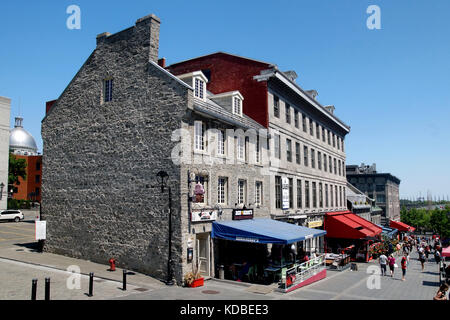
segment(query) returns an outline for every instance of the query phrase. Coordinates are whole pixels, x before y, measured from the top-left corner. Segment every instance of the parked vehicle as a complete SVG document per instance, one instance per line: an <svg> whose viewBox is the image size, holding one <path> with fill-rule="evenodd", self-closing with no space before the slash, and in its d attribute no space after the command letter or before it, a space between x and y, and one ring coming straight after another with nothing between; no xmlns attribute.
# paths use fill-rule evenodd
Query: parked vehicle
<svg viewBox="0 0 450 320"><path fill-rule="evenodd" d="M24 219L24 214L19 210L4 210L0 212L0 220L5 220L18 222Z"/></svg>

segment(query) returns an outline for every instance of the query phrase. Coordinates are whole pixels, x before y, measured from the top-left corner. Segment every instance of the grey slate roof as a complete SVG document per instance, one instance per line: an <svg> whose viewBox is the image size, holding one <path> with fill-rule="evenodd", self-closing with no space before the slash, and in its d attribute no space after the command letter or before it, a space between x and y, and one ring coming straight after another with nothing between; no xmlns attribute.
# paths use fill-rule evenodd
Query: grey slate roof
<svg viewBox="0 0 450 320"><path fill-rule="evenodd" d="M208 98L204 101L198 98L194 98L194 111L207 114L220 120L234 125L246 129L253 129L257 130L262 129L266 128L257 122L244 114L242 117L234 114L224 108L210 99Z"/></svg>

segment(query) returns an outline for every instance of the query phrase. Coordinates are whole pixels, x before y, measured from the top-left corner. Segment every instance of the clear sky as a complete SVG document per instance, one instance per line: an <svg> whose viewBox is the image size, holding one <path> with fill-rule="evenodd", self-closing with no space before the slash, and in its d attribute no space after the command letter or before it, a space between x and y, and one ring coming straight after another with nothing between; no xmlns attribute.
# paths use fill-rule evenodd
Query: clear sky
<svg viewBox="0 0 450 320"><path fill-rule="evenodd" d="M249 0L139 1L121 1L43 0L39 1L2 1L0 5L0 95L12 98L11 127L19 111L24 118L24 126L36 139L38 147L42 153L41 121L45 113L45 101L57 99L95 47L96 35L103 32L114 33L134 25L135 20L152 12L161 18L160 57L165 57L168 64L217 51L223 51L277 64L283 70L295 70L299 76L297 81L305 90L314 89L319 93L317 99L324 105L336 105L335 114L352 128L346 139L347 164L376 163L379 172L389 172L401 179L400 197L425 196L428 190L434 195L450 197L450 120L450 22L450 0L377 0L253 1ZM79 5L81 12L81 30L69 30L66 25L68 5ZM368 30L366 22L371 15L365 12L369 5L378 5L381 10L381 30Z"/></svg>

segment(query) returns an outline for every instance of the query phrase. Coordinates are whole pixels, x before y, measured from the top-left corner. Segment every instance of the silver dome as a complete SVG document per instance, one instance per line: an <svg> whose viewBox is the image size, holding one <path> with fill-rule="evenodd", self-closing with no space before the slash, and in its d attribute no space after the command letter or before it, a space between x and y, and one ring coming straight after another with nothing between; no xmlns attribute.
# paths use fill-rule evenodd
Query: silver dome
<svg viewBox="0 0 450 320"><path fill-rule="evenodd" d="M16 154L20 154L37 155L37 146L35 140L32 135L25 130L22 126L22 122L23 118L16 117L15 120L15 126L10 132L10 136L9 145L11 150Z"/></svg>

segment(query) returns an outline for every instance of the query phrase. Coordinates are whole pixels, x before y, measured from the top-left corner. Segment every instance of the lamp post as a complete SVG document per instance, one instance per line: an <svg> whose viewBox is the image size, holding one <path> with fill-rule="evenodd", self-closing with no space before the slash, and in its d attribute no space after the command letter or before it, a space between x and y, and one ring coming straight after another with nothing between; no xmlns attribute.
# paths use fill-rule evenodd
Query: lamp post
<svg viewBox="0 0 450 320"><path fill-rule="evenodd" d="M172 202L171 187L167 186L167 182L169 175L164 171L159 171L156 176L160 179L161 191L163 194L164 192L165 187L168 187L169 195L169 251L168 255L167 276L166 285L174 285L173 277L172 260L172 212L171 208L172 206Z"/></svg>

